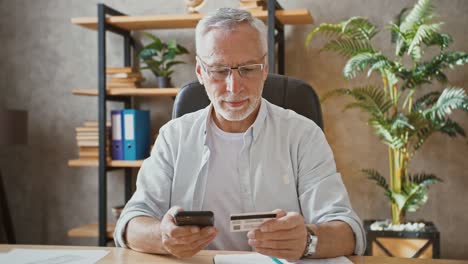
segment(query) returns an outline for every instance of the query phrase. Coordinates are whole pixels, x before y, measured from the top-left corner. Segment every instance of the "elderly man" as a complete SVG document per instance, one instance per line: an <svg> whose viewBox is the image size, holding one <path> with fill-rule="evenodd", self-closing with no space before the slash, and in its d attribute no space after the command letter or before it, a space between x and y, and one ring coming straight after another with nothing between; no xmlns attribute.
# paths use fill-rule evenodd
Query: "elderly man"
<svg viewBox="0 0 468 264"><path fill-rule="evenodd" d="M202 249L237 250L252 250L267 255L296 261L302 257L330 257L363 253L365 245L363 230L358 217L352 210L347 193L340 176L337 172L332 152L320 128L312 121L292 111L275 106L261 97L264 82L267 76L268 68L266 57L267 45L265 25L245 11L223 8L201 20L196 29L196 72L199 82L205 86L211 104L206 108L171 121L162 127L150 157L144 161L138 176L136 192L126 206L117 224L114 237L117 245L144 252L173 255L180 258L192 256ZM234 213L264 212L273 210L277 217L248 232L232 233L229 229L229 214ZM175 226L174 215L178 210L209 210L215 213L215 227Z"/></svg>

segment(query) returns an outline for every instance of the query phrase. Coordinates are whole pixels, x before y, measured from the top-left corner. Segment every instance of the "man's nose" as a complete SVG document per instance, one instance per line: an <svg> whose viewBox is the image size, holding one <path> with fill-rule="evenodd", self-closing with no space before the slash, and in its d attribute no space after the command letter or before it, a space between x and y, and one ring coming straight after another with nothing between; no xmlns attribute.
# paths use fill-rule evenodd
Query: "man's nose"
<svg viewBox="0 0 468 264"><path fill-rule="evenodd" d="M230 74L227 78L226 80L227 90L232 93L235 94L239 93L242 89L242 78L240 75L239 71L236 69L232 69Z"/></svg>

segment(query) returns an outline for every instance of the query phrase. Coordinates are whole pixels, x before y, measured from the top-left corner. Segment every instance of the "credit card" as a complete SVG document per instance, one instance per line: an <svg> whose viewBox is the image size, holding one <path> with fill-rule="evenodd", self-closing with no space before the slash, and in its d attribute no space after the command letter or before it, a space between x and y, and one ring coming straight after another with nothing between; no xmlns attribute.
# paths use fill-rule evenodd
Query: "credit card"
<svg viewBox="0 0 468 264"><path fill-rule="evenodd" d="M262 212L258 213L249 213L235 214L231 214L230 219L230 232L242 232L249 231L253 229L257 228L262 224L268 220L276 218L276 214L269 212Z"/></svg>

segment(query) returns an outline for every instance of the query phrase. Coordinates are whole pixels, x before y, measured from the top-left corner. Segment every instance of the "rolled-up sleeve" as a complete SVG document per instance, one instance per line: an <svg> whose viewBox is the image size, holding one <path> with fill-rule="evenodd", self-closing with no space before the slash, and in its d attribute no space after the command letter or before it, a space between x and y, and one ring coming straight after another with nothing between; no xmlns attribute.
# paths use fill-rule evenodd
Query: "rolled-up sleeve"
<svg viewBox="0 0 468 264"><path fill-rule="evenodd" d="M167 141L164 135L163 129L161 129L150 156L143 163L138 173L135 192L124 208L115 228L114 235L114 240L117 247L127 247L125 239L125 235L127 224L132 218L140 216L147 216L161 219L170 206L170 200L173 172L173 157Z"/></svg>
<svg viewBox="0 0 468 264"><path fill-rule="evenodd" d="M347 223L353 231L355 239L355 245L354 254L361 255L364 253L366 245L365 236L365 232L360 219L352 208L347 192L340 175L336 170L336 166L332 152L327 142L323 133L320 129L315 129L308 137L303 139L303 143L299 151L299 171L298 175L299 179L298 190L301 209L307 223L313 223L317 224L337 220Z"/></svg>

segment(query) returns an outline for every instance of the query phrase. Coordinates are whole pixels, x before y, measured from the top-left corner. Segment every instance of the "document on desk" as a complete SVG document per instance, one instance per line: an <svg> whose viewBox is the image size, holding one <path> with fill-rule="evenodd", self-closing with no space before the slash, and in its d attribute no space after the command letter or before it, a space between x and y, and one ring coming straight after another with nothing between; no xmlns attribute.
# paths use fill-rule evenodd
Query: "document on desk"
<svg viewBox="0 0 468 264"><path fill-rule="evenodd" d="M240 263L245 264L274 264L280 262L284 264L294 264L282 259L274 259L270 257L256 253L252 254L223 254L215 255L214 260L214 264L236 264ZM338 258L318 259L303 259L293 263L302 264L353 264L348 258L344 257L336 257Z"/></svg>
<svg viewBox="0 0 468 264"><path fill-rule="evenodd" d="M108 254L109 250L59 250L37 249L14 249L6 253L0 254L0 263L30 264L93 264L95 263Z"/></svg>

